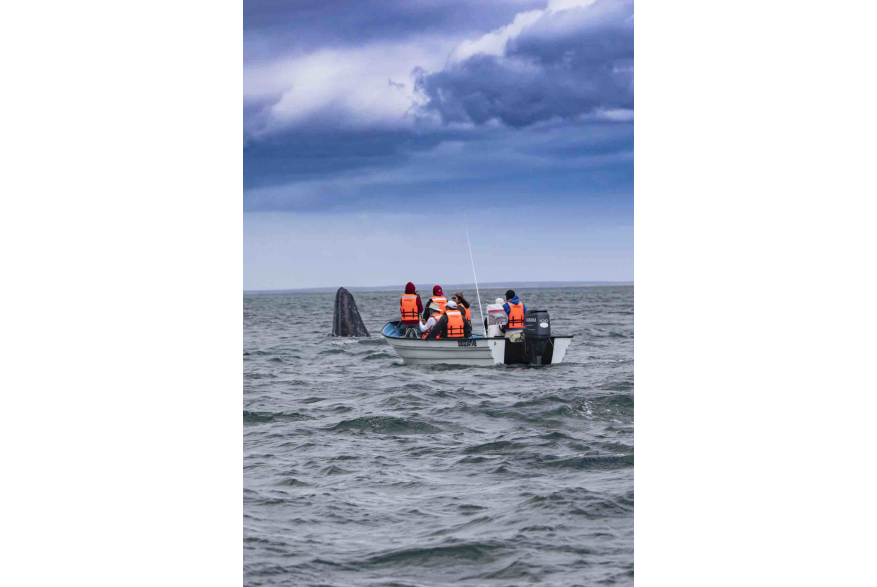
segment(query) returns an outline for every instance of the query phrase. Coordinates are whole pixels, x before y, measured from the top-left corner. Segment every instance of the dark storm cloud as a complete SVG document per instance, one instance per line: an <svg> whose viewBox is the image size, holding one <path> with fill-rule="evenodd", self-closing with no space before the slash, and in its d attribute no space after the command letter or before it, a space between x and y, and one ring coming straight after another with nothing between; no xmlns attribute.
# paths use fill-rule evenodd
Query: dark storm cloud
<svg viewBox="0 0 877 587"><path fill-rule="evenodd" d="M599 0L590 7L548 11L509 40L502 55L478 53L459 62L450 56L459 39L475 40L513 22L516 14L546 7L546 2L477 3L451 2L273 2L248 0L245 6L244 211L316 212L340 210L428 212L441 200L513 207L519 203L538 201L561 206L587 199L593 204L626 211L633 202L633 2ZM400 55L403 73L433 55L433 71L417 70L414 80L380 68ZM277 116L284 95L296 86L313 92L288 102L288 112L304 114L283 119ZM384 112L374 106L390 103L393 91L412 95L412 106ZM406 52L422 46L428 33L448 37L440 45L448 51ZM320 60L321 50L339 48L338 61ZM334 77L319 77L334 66L340 70ZM378 97L359 101L347 99L358 95ZM385 54L373 48L382 44L390 46ZM340 68L351 60L357 65L351 69Z"/></svg>
<svg viewBox="0 0 877 587"><path fill-rule="evenodd" d="M513 207L521 203L539 201L547 205L622 197L611 206L627 206L632 189L633 123L594 122L582 124L535 125L525 129L487 128L415 134L409 131L283 135L244 150L245 189L244 200L245 211L276 211L317 212L331 210L380 210L413 213L435 211L442 201L465 205L479 200L479 206Z"/></svg>
<svg viewBox="0 0 877 587"><path fill-rule="evenodd" d="M270 107L280 99L280 95L269 96L260 100L244 101L243 108L243 132L245 152L246 154L246 147L258 141L253 140L270 125Z"/></svg>
<svg viewBox="0 0 877 587"><path fill-rule="evenodd" d="M248 189L298 180L307 180L368 167L401 165L409 158L411 152L433 147L454 133L437 133L425 135L418 135L408 130L366 130L296 129L296 130L273 135L244 148L244 188Z"/></svg>
<svg viewBox="0 0 877 587"><path fill-rule="evenodd" d="M567 119L606 110L633 109L633 1L599 0L592 6L545 14L516 38L510 39L502 56L478 54L435 73L418 71L417 88L428 100L423 110L439 113L443 122L473 122L480 125L495 118L515 128L554 118Z"/></svg>
<svg viewBox="0 0 877 587"><path fill-rule="evenodd" d="M317 47L355 45L380 40L413 36L436 35L466 36L494 29L510 22L517 12L545 8L545 0L500 1L494 0L473 1L469 0L362 0L354 2L349 0L245 0L243 9L245 60L256 61L289 51L308 51Z"/></svg>

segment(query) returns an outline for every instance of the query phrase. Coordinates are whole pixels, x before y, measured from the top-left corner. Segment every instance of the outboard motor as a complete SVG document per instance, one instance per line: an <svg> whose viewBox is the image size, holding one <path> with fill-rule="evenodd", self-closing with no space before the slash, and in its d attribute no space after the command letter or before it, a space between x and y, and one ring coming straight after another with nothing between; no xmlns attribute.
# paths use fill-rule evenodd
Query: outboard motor
<svg viewBox="0 0 877 587"><path fill-rule="evenodd" d="M549 315L547 310L543 309L530 309L526 314L524 324L525 359L532 365L541 365L543 357L551 336Z"/></svg>

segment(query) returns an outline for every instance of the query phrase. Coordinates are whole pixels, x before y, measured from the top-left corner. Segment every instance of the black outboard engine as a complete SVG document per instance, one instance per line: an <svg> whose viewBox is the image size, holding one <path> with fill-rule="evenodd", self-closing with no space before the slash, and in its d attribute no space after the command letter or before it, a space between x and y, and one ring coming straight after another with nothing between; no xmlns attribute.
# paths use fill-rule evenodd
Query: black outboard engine
<svg viewBox="0 0 877 587"><path fill-rule="evenodd" d="M526 314L524 324L525 361L532 365L542 365L542 359L551 336L549 315L547 310L543 309L530 309Z"/></svg>

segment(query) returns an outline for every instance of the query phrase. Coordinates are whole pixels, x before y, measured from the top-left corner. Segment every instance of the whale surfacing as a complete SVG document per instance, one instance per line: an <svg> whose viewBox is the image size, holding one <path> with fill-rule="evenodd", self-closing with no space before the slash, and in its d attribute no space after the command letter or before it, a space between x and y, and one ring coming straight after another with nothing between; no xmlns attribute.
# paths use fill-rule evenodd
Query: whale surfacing
<svg viewBox="0 0 877 587"><path fill-rule="evenodd" d="M332 336L354 337L363 336L368 337L370 336L361 318L355 301L351 293L342 286L337 292L334 307L333 331Z"/></svg>

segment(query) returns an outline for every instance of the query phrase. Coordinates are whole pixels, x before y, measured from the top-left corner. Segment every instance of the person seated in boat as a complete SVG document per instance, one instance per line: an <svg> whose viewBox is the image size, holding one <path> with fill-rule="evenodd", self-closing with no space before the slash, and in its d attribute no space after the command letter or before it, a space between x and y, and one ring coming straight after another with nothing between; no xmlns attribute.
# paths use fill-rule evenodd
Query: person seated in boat
<svg viewBox="0 0 877 587"><path fill-rule="evenodd" d="M524 319L526 312L526 306L512 289L506 291L506 302L503 306L503 309L508 316L508 325L502 329L505 333L505 338L509 339L513 342L520 340L524 325Z"/></svg>
<svg viewBox="0 0 877 587"><path fill-rule="evenodd" d="M451 299L457 304L458 308L464 314L467 321L471 322L470 304L464 297L462 291L458 291L453 294Z"/></svg>
<svg viewBox="0 0 877 587"><path fill-rule="evenodd" d="M434 327L443 314L437 308L433 308L431 311L429 318L422 318L419 327L422 336L420 337L425 339L430 330Z"/></svg>
<svg viewBox="0 0 877 587"><path fill-rule="evenodd" d="M422 301L413 283L408 282L405 288L405 292L401 297L400 304L401 319L396 331L402 336L405 336L409 329L417 329L420 323L419 317L424 310Z"/></svg>
<svg viewBox="0 0 877 587"><path fill-rule="evenodd" d="M442 338L469 338L471 335L471 323L460 310L455 302L448 301L444 312L426 336L427 339Z"/></svg>
<svg viewBox="0 0 877 587"><path fill-rule="evenodd" d="M444 295L441 286L435 285L433 288L433 295L429 300L426 307L422 313L423 317L427 319L433 314L432 310L438 310L440 314L444 312L448 300Z"/></svg>

